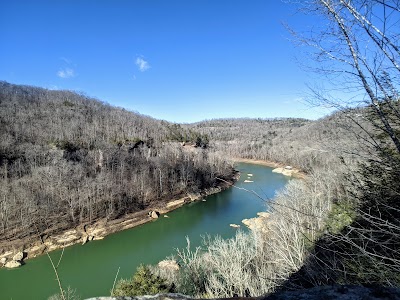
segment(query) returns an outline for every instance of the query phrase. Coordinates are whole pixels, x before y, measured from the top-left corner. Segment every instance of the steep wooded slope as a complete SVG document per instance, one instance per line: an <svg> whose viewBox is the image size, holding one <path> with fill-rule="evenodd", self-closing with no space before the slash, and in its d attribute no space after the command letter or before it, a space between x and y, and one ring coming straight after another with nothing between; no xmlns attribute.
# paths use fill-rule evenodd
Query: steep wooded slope
<svg viewBox="0 0 400 300"><path fill-rule="evenodd" d="M233 157L267 160L294 165L306 171L310 171L314 167L320 164L329 164L337 160L339 151L343 156L343 152L351 152L354 148L354 134L361 134L357 128L351 123L349 118L341 113L337 113L315 121L289 118L269 119L252 119L248 118L238 119L218 119L201 122L190 125L193 129L209 136L212 145L216 151L228 154Z"/></svg>
<svg viewBox="0 0 400 300"><path fill-rule="evenodd" d="M0 241L8 241L32 237L39 233L45 232L49 234L101 218L115 219L126 213L142 210L155 202L215 185L217 176L227 177L232 171L231 165L205 150L186 151L177 143L171 142L171 124L109 105L83 95L68 91L54 91L28 86L19 86L0 81Z"/></svg>

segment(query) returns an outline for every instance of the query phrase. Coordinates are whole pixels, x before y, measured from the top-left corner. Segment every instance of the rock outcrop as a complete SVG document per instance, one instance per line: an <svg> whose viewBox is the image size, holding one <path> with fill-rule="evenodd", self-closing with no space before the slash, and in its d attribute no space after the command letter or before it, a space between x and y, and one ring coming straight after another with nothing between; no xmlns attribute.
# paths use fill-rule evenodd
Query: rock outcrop
<svg viewBox="0 0 400 300"><path fill-rule="evenodd" d="M155 211L150 211L149 214L150 217L154 219L158 219L160 214L159 212L154 210Z"/></svg>
<svg viewBox="0 0 400 300"><path fill-rule="evenodd" d="M20 261L16 261L13 260L6 262L4 266L7 268L16 268L22 265Z"/></svg>
<svg viewBox="0 0 400 300"><path fill-rule="evenodd" d="M391 299L396 300L400 299L400 288L393 288L378 286L373 286L369 287L350 285L336 285L334 286L319 286L307 289L292 291L287 291L277 292L262 299L263 300L294 300L303 299L312 300L329 299L352 300L362 300L366 299L371 300L376 300Z"/></svg>
<svg viewBox="0 0 400 300"><path fill-rule="evenodd" d="M258 217L247 219L243 219L242 222L245 225L250 229L252 230L256 230L264 232L267 232L268 230L268 221L269 213L265 212L261 212L257 213Z"/></svg>
<svg viewBox="0 0 400 300"><path fill-rule="evenodd" d="M311 288L292 291L281 291L269 295L257 297L246 297L223 298L225 300L299 300L312 300L329 299L352 300L381 300L385 299L390 300L400 300L400 288L393 288L378 286L372 286L370 287L347 285L342 286L338 285L332 286L319 286ZM158 295L153 295L130 297L95 297L86 300L188 300L193 299L188 296L180 294L156 294Z"/></svg>
<svg viewBox="0 0 400 300"><path fill-rule="evenodd" d="M24 257L24 253L21 251L17 253L13 256L12 260L15 261L22 261Z"/></svg>
<svg viewBox="0 0 400 300"><path fill-rule="evenodd" d="M203 190L200 192L190 193L183 197L167 202L162 205L155 207L151 209L127 214L121 218L113 220L109 220L106 218L100 219L90 224L82 224L75 228L49 236L45 235L41 236L40 239L32 241L19 241L16 243L8 245L8 247L0 250L0 259L5 258L5 261L11 261L15 253L14 249L24 249L24 255L23 259L27 259L32 258L54 250L64 248L78 243L83 244L92 241L100 240L110 234L138 226L157 218L162 214L164 214L193 201L200 201L206 196L217 193L227 188L238 179L240 173L235 173L230 183L228 182L223 183L219 186ZM0 263L0 267L5 266L5 263ZM100 154L99 152L99 163L101 164Z"/></svg>
<svg viewBox="0 0 400 300"><path fill-rule="evenodd" d="M271 171L275 173L280 173L286 176L292 177L291 176L293 175L294 171L293 169L288 169L282 167L276 168Z"/></svg>
<svg viewBox="0 0 400 300"><path fill-rule="evenodd" d="M97 297L86 299L87 300L186 300L193 299L188 296L175 293L177 294L166 294L148 295L132 297Z"/></svg>
<svg viewBox="0 0 400 300"><path fill-rule="evenodd" d="M25 257L25 253L22 251L20 251L16 253L11 257L11 255L9 255L8 258L10 258L12 259L7 261L7 257L7 256L5 256L1 257L0 262L1 266L3 266L7 268L16 268L22 265L23 264L23 260Z"/></svg>

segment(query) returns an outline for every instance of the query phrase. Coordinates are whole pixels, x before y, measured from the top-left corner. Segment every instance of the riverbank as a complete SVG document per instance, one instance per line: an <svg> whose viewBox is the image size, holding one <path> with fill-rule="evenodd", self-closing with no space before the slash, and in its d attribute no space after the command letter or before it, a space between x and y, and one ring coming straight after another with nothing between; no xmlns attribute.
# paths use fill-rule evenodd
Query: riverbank
<svg viewBox="0 0 400 300"><path fill-rule="evenodd" d="M273 168L272 172L276 173L280 173L286 176L295 178L300 179L305 179L307 175L299 169L295 168L275 162L269 161L252 159L236 158L232 158L233 161L239 163L247 163L252 164L261 165ZM266 212L258 212L256 217L248 219L243 219L241 222L251 230L260 231L266 233L268 230L268 225L267 227L269 216L270 218L270 213Z"/></svg>
<svg viewBox="0 0 400 300"><path fill-rule="evenodd" d="M239 158L235 157L231 159L235 162L241 163L245 163L261 165L273 168L275 168L271 171L275 173L280 173L286 176L291 177L302 179L305 179L307 175L302 171L299 169L290 166L275 162L271 161L261 160L251 159Z"/></svg>
<svg viewBox="0 0 400 300"><path fill-rule="evenodd" d="M165 214L186 204L200 200L207 196L218 193L228 188L239 179L240 173L235 171L230 179L225 182L218 181L218 186L206 189L198 193L189 193L182 197L170 199L147 208L139 212L127 214L120 218L112 220L108 220L105 218L100 219L90 224L81 224L74 228L72 228L61 233L40 238L42 239L20 241L3 248L0 257L1 262L0 266L5 264L5 262L11 261L15 254L22 252L24 253L24 259L30 259L51 251L68 247L77 244L85 244L91 241L100 240L108 235L144 224L155 220L156 218L166 216Z"/></svg>
<svg viewBox="0 0 400 300"><path fill-rule="evenodd" d="M3 250L0 254L0 258L1 262L10 261L17 253L24 252L24 259L30 259L51 251L71 246L77 244L84 244L91 241L100 240L111 234L138 226L155 220L151 216L153 211L161 215L161 217L169 212L189 203L200 200L205 197L222 191L228 188L236 182L240 176L239 172L234 172L230 180L225 182L219 180L217 187L207 189L199 193L193 194L190 193L184 196L177 198L173 198L153 206L147 208L143 211L127 214L120 218L112 220L104 218L98 220L90 224L82 224L58 234L49 235L33 241L20 241L11 245L2 246ZM284 169L283 165L275 162L251 159L236 158L232 158L233 161L239 163L246 163L265 166L274 168L273 172L277 172L278 168ZM297 178L305 178L306 174L297 169L292 168L290 175L280 172L287 176ZM0 267L6 263L0 264Z"/></svg>

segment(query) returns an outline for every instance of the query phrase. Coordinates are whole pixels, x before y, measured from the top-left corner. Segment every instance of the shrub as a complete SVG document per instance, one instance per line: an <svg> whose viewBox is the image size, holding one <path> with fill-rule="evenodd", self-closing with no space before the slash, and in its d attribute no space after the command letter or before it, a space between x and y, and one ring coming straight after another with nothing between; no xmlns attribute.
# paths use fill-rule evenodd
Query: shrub
<svg viewBox="0 0 400 300"><path fill-rule="evenodd" d="M63 290L63 295L60 294L62 293L55 294L49 297L48 300L79 300L81 299L79 295L77 295L76 290L71 288L72 287L69 287L65 290Z"/></svg>
<svg viewBox="0 0 400 300"><path fill-rule="evenodd" d="M152 295L160 293L165 293L172 292L173 287L168 285L165 280L159 277L154 275L147 266L140 265L131 279L121 279L117 284L115 288L111 292L112 296L129 296L148 295Z"/></svg>
<svg viewBox="0 0 400 300"><path fill-rule="evenodd" d="M343 202L340 202L332 205L332 209L328 216L326 223L327 223L326 227L329 232L334 234L338 234L344 227L352 223L356 215L355 210L351 204Z"/></svg>

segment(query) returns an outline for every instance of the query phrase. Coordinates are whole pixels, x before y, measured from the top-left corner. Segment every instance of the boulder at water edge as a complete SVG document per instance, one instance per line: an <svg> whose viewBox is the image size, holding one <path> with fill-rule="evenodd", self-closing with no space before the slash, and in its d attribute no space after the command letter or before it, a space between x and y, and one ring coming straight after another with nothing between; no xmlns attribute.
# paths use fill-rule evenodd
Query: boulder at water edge
<svg viewBox="0 0 400 300"><path fill-rule="evenodd" d="M24 257L24 253L22 251L17 253L13 256L13 261L22 261Z"/></svg>
<svg viewBox="0 0 400 300"><path fill-rule="evenodd" d="M152 211L151 214L151 218L156 219L159 217L160 213L156 211Z"/></svg>
<svg viewBox="0 0 400 300"><path fill-rule="evenodd" d="M12 260L13 261L8 261L5 265L6 268L16 268L20 266L21 266L21 262Z"/></svg>

